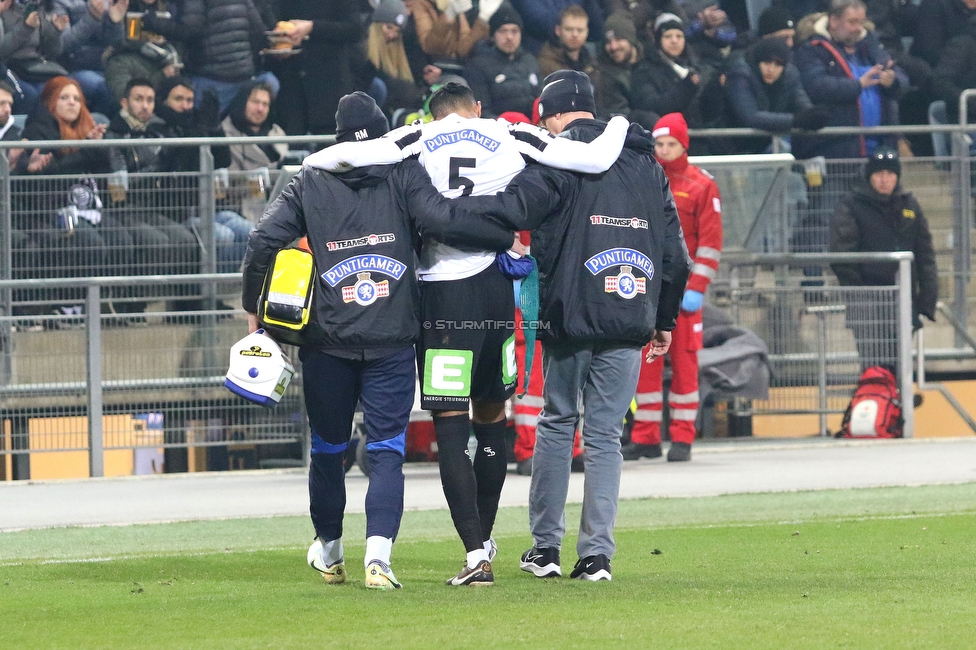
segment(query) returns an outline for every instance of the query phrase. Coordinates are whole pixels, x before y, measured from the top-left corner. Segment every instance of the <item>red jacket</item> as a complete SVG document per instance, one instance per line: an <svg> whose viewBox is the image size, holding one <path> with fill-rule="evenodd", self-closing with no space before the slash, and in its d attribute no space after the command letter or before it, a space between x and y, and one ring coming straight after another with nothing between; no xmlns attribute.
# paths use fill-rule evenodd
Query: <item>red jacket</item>
<svg viewBox="0 0 976 650"><path fill-rule="evenodd" d="M721 254L723 241L720 196L718 188L711 175L694 165L689 164L687 153L672 162L660 161L669 180L689 254L695 262L685 288L703 293L716 274Z"/></svg>

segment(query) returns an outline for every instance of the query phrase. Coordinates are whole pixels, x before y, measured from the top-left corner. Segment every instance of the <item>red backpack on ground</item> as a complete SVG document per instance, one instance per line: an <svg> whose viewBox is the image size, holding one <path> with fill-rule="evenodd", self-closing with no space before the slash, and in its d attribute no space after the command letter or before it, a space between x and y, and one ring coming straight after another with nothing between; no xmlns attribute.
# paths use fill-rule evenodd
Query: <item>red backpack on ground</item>
<svg viewBox="0 0 976 650"><path fill-rule="evenodd" d="M835 437L852 438L900 438L903 434L903 423L901 402L895 376L887 368L874 366L866 369L861 376L851 401L843 417L841 428Z"/></svg>

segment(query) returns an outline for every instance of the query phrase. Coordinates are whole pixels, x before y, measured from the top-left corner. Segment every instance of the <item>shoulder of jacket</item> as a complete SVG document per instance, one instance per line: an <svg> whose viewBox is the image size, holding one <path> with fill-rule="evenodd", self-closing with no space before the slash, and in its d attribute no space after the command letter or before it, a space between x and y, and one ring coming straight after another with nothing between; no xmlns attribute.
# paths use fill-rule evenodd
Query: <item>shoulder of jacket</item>
<svg viewBox="0 0 976 650"><path fill-rule="evenodd" d="M704 169L694 165L691 166L703 177L714 184L714 177L711 173Z"/></svg>

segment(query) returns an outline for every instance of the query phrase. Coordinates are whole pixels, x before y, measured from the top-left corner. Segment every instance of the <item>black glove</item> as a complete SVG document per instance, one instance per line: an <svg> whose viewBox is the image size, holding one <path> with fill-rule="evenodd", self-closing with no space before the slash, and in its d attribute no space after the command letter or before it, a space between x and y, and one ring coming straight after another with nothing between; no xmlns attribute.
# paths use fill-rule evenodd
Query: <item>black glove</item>
<svg viewBox="0 0 976 650"><path fill-rule="evenodd" d="M818 130L826 126L830 117L829 109L825 106L815 106L798 111L794 114L793 123L794 127L803 130Z"/></svg>
<svg viewBox="0 0 976 650"><path fill-rule="evenodd" d="M204 91L202 100L197 110L197 122L198 126L203 132L208 134L220 129L220 111L218 95L214 89L209 88Z"/></svg>

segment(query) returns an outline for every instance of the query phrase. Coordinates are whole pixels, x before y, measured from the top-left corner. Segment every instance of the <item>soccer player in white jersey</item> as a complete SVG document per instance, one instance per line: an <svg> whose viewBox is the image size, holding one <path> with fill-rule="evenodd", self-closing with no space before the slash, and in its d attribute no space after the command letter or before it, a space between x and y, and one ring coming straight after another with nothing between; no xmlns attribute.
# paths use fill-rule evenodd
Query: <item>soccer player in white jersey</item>
<svg viewBox="0 0 976 650"><path fill-rule="evenodd" d="M503 274L494 252L463 250L425 239L418 269L421 286L423 332L418 357L422 391L421 406L433 412L442 484L455 526L467 551L465 567L446 584L480 586L493 584L491 564L495 551L492 530L507 469L505 401L514 393L517 381L514 330L514 298L511 279ZM589 143L556 138L535 126L480 119L481 107L467 86L449 83L436 92L429 103L435 122L398 129L382 139L333 146L306 158L305 165L334 171L371 164L393 163L416 154L438 190L448 197L494 194L505 189L511 179L524 168L526 157L559 168L591 173L605 172L619 156L629 124L624 118L614 118L602 136ZM472 465L467 445L472 428L478 442Z"/></svg>

